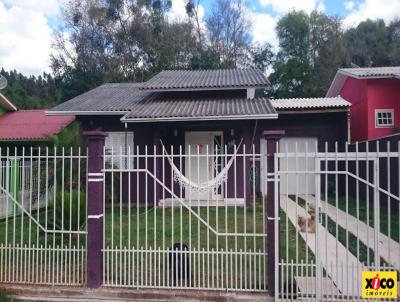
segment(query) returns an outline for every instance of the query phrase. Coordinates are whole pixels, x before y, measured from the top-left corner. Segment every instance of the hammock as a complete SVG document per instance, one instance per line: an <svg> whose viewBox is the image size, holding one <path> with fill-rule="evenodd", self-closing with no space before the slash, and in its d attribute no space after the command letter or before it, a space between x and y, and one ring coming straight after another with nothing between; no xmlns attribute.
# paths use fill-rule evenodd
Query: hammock
<svg viewBox="0 0 400 302"><path fill-rule="evenodd" d="M161 143L163 148L163 152L165 153L168 160L173 170L173 177L175 182L179 183L181 187L183 187L188 190L196 192L200 192L209 191L210 189L215 190L220 186L227 181L228 172L233 162L235 157L233 155L219 174L212 179L206 182L198 183L193 182L184 175L175 165L172 158L167 152L162 142ZM235 155L236 154L242 142L242 139L235 151Z"/></svg>

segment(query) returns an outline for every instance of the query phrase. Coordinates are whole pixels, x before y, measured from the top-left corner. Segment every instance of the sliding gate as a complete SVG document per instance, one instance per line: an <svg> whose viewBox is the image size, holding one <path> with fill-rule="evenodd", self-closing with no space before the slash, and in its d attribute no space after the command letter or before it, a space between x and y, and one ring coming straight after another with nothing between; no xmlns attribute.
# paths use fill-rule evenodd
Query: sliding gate
<svg viewBox="0 0 400 302"><path fill-rule="evenodd" d="M105 190L104 195L104 238L103 257L104 285L109 286L144 288L182 288L249 291L266 291L266 210L264 200L259 196L260 156L254 149L243 145L235 146L221 146L217 144L211 148L207 145L186 146L186 150L170 148L154 148L119 150L108 150L104 157Z"/></svg>
<svg viewBox="0 0 400 302"><path fill-rule="evenodd" d="M283 143L280 147L280 152L275 155L275 187L280 189L279 198L276 199L276 205L279 209L280 247L276 265L279 269L275 297L287 301L302 300L315 301L362 300L362 272L375 271L373 278L381 271L400 272L400 217L399 213L400 161L399 143L346 145L340 152L337 146L298 146L293 150L286 149ZM370 295L376 294L376 290L370 289Z"/></svg>

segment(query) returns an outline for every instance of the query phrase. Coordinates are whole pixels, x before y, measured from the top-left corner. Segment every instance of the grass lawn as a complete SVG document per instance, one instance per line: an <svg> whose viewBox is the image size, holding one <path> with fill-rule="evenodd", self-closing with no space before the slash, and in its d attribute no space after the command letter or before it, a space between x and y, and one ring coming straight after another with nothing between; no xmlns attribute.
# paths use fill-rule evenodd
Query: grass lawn
<svg viewBox="0 0 400 302"><path fill-rule="evenodd" d="M182 242L197 250L202 249L208 250L215 249L253 251L263 251L266 244L266 237L251 234L263 234L267 222L263 220L263 207L258 204L255 208L231 207L225 209L224 207L194 208L191 214L186 208L131 208L130 217L128 208L114 208L113 215L111 209L106 209L105 218L105 245L111 247L151 247L169 248L173 243ZM8 237L8 244L13 243L15 234L15 244L45 245L46 241L49 245L61 245L61 236L65 245L69 245L70 235L46 235L25 215L22 219L19 214L14 221L11 216L7 221ZM301 237L297 236L299 244L298 254L296 254L296 233L293 225L289 221L288 228L288 236L286 236L287 231L285 214L281 210L280 231L280 245L281 257L286 258L286 246L288 246L289 259L305 259L305 244ZM6 233L6 221L2 220L0 224L0 243L5 243ZM209 224L209 228L195 217L194 213L198 215ZM216 236L210 228L229 235ZM77 236L72 236L71 241L72 245L77 245ZM80 235L80 244L85 245L85 235ZM29 239L29 228L32 234Z"/></svg>
<svg viewBox="0 0 400 302"><path fill-rule="evenodd" d="M390 237L394 240L398 242L399 240L399 224L400 222L399 209L390 209L390 216L389 213L389 208L385 207L380 207L380 232L388 236L390 231ZM358 218L361 222L368 223L372 228L374 225L374 209L373 200L370 200L369 205L366 201L360 200L358 204L359 211ZM346 212L346 196L339 196L337 202L335 197L329 197L328 200L329 203L335 207L337 203L339 209ZM355 198L349 196L347 205L349 214L357 218L357 202Z"/></svg>
<svg viewBox="0 0 400 302"><path fill-rule="evenodd" d="M253 236L250 234L263 234L265 226L263 222L263 209L261 205L255 208L231 207L227 208L223 207L193 208L191 213L185 208L131 208L130 213L128 209L114 208L113 214L111 209L106 210L105 219L106 233L105 231L106 246L123 247L127 246L164 248L168 248L174 243L181 242L196 250L203 249L245 250L262 251L265 243L265 238ZM216 236L213 230L229 234ZM202 223L195 215L197 215L207 223ZM247 237L241 234L247 233Z"/></svg>
<svg viewBox="0 0 400 302"><path fill-rule="evenodd" d="M246 272L248 280L254 280L253 285L246 285L250 288L261 288L266 266L265 248L268 238L254 236L254 234L264 234L267 221L263 219L263 207L258 203L255 208L232 207L228 208L194 208L191 213L185 208L123 208L106 209L105 218L105 245L111 248L122 249L130 247L168 249L174 243L183 242L193 249L206 251L199 257L192 256L191 265L196 267L203 266L207 268L206 272L215 271L209 278L213 282L218 282L227 278L236 282L245 282L240 279ZM12 244L15 237L15 244L42 245L57 246L63 243L66 247L85 246L86 235L80 235L79 244L76 236L46 235L26 216L19 216L15 219L9 218L7 223L8 233L8 244ZM281 210L280 231L280 258L285 261L304 261L309 263L315 258L309 250L306 261L306 246L302 238L296 234L294 227L290 222L286 225L286 217ZM111 278L115 282L119 282L123 276L120 269L125 266L126 256L123 252L118 251L113 254L106 253L106 278ZM157 266L162 272L166 269L163 255L159 261L154 254L145 254L143 260L145 264L137 268L139 275L148 276L159 274ZM6 221L2 220L0 224L0 243L5 243ZM224 251L218 256L219 262L213 256L206 256L213 250ZM229 257L231 249L234 252L244 251L248 252L247 259L234 253ZM244 271L241 276L230 270L237 266ZM210 228L231 234L216 236ZM209 224L208 228L196 218L194 214L198 215ZM141 254L133 253L134 261L142 261ZM252 257L254 251L262 253ZM295 248L298 240L299 248Z"/></svg>

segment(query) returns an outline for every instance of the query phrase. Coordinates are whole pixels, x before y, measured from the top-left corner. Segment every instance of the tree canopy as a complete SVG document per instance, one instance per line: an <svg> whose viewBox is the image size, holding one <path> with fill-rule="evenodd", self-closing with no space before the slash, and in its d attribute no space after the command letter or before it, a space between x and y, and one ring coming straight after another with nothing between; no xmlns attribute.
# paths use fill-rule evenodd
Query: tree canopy
<svg viewBox="0 0 400 302"><path fill-rule="evenodd" d="M338 68L352 66L383 66L400 64L400 20L386 24L381 20L366 20L354 28L344 29L340 19L318 11L307 13L300 11L291 11L280 19L276 28L265 28L266 32L276 30L280 45L276 50L269 44L253 44L251 34L251 19L243 0L215 0L207 15L201 21L199 9L202 0L186 0L186 17L180 20L170 16L171 0L67 0L63 8L62 26L54 32L54 53L51 59L52 74L44 74L38 77L25 76L15 71L0 70L10 83L3 92L20 108L40 108L49 107L72 98L105 82L144 81L162 69L204 69L253 67L262 69L269 74L271 85L266 91L268 97L303 97L324 96Z"/></svg>

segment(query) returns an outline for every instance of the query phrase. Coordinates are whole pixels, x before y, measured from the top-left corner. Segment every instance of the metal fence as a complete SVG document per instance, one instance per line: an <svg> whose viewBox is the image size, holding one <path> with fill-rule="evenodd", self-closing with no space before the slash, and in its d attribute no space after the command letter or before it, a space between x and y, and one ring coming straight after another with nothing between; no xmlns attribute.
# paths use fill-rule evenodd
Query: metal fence
<svg viewBox="0 0 400 302"><path fill-rule="evenodd" d="M295 150L287 150L284 145L280 145L280 152L275 155L275 162L277 169L275 175L275 186L280 188L279 205L280 248L278 261L279 271L275 275L279 281L276 288L276 299L292 301L298 299L313 301L362 300L361 291L362 271L400 271L400 243L399 239L400 227L398 184L391 186L391 177L398 179L400 171L399 162L400 158L399 145L385 147L386 151L382 152L378 142L373 150L367 149L361 152L356 144L351 152L348 145L340 152L337 144L333 146L305 146L302 153L295 151L301 148L296 145Z"/></svg>
<svg viewBox="0 0 400 302"><path fill-rule="evenodd" d="M260 168L261 155L255 152L255 148L242 145L217 148L193 146L178 149L170 148L151 148L106 152L104 158L105 187L104 212L104 285L109 286L120 286L146 288L181 288L260 291L266 291L266 226L265 203L262 197L257 195L255 170Z"/></svg>
<svg viewBox="0 0 400 302"><path fill-rule="evenodd" d="M44 148L14 149L2 148L0 154L0 282L42 284L83 285L85 281L86 227L86 157L80 150L58 148Z"/></svg>
<svg viewBox="0 0 400 302"><path fill-rule="evenodd" d="M280 144L278 153L264 147L259 153L254 146L195 145L177 148L160 146L102 151L95 159L103 166L92 173L87 173L89 158L86 151L59 148L0 150L0 282L63 285L84 285L87 280L87 221L91 216L94 223L101 221L104 231L95 230L102 245L98 247L99 275L104 286L115 287L189 289L265 292L274 288L275 300L306 300L310 301L361 300L361 275L363 271L400 271L400 207L399 190L400 168L400 144L367 146L361 150L358 145L350 146L308 145L305 140L304 146ZM88 216L87 204L89 183L95 193L101 187L103 199L91 206L97 211ZM275 282L271 285L271 274Z"/></svg>

